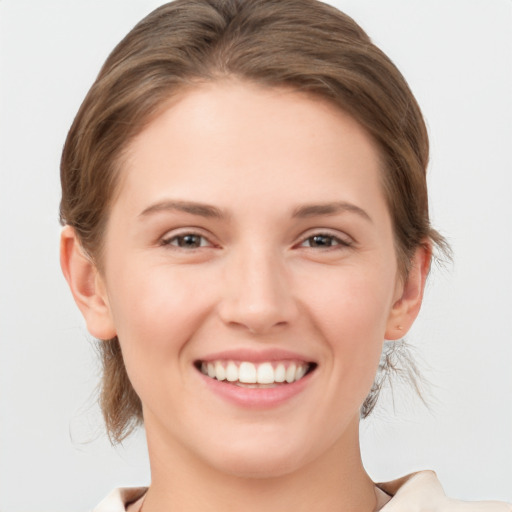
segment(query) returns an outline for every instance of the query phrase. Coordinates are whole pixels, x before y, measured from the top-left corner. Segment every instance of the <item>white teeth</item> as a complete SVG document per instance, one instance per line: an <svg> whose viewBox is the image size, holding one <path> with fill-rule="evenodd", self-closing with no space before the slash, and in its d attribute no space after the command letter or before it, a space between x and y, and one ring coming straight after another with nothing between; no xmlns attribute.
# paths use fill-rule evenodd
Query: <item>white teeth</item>
<svg viewBox="0 0 512 512"><path fill-rule="evenodd" d="M233 361L211 361L201 363L201 372L209 377L222 381L226 380L229 382L245 385L245 387L268 387L280 383L292 383L304 377L308 370L309 364L283 363L277 363L265 362L258 364L245 361L237 363Z"/></svg>
<svg viewBox="0 0 512 512"><path fill-rule="evenodd" d="M278 364L275 370L274 375L275 382L281 383L285 381L286 375L286 369L284 365L285 364L279 363L281 364Z"/></svg>
<svg viewBox="0 0 512 512"><path fill-rule="evenodd" d="M295 379L296 369L296 365L293 363L287 368L286 373L286 378L285 376L286 382L290 383L294 381Z"/></svg>
<svg viewBox="0 0 512 512"><path fill-rule="evenodd" d="M226 371L224 367L221 362L216 362L215 365L215 374L216 372L215 378L220 381L225 380L226 380Z"/></svg>
<svg viewBox="0 0 512 512"><path fill-rule="evenodd" d="M238 381L243 383L252 384L257 382L257 373L256 368L254 364L249 362L242 362L239 367L238 372L239 376L238 377Z"/></svg>
<svg viewBox="0 0 512 512"><path fill-rule="evenodd" d="M275 382L274 370L271 363L264 363L259 365L257 371L257 382L260 384L270 384Z"/></svg>
<svg viewBox="0 0 512 512"><path fill-rule="evenodd" d="M306 374L307 368L304 366L299 366L296 371L295 380L300 380Z"/></svg>
<svg viewBox="0 0 512 512"><path fill-rule="evenodd" d="M235 382L239 380L238 369L234 362L230 361L227 366L226 371L226 379L230 382Z"/></svg>

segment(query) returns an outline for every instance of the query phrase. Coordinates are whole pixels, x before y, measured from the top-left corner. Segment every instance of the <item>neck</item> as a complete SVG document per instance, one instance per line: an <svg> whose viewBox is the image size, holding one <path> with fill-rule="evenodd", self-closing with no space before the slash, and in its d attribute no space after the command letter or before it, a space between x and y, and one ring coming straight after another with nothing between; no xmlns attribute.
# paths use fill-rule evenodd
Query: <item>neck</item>
<svg viewBox="0 0 512 512"><path fill-rule="evenodd" d="M325 453L311 462L287 474L269 477L258 478L229 474L204 463L188 453L181 447L158 442L158 436L153 429L148 430L148 445L151 464L152 482L144 503L144 512L154 512L164 510L199 510L203 512L228 512L242 510L246 512L281 512L285 510L327 512L347 510L357 510L363 512L372 512L376 507L375 486L365 471L361 459L359 445L358 420L354 419L345 437Z"/></svg>

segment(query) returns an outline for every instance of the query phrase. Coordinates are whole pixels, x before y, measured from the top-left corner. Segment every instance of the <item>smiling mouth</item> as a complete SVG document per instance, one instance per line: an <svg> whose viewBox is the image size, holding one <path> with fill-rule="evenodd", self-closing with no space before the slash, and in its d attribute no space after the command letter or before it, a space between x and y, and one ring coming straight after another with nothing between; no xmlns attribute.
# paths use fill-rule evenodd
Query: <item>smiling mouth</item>
<svg viewBox="0 0 512 512"><path fill-rule="evenodd" d="M318 366L314 363L297 362L291 361L254 363L247 361L229 361L220 360L216 361L199 361L195 363L196 368L203 374L215 380L242 387L257 388L266 388L281 385L291 384L300 380L313 371Z"/></svg>

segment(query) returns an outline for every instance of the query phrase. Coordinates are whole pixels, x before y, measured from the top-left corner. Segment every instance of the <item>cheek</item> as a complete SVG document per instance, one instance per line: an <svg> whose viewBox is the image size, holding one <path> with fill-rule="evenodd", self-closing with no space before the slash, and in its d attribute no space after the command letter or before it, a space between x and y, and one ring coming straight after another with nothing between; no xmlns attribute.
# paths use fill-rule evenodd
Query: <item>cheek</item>
<svg viewBox="0 0 512 512"><path fill-rule="evenodd" d="M364 399L373 382L380 358L389 314L392 307L395 281L393 272L387 272L377 269L367 269L348 268L342 272L334 273L324 280L325 286L318 288L319 280L317 275L316 287L309 287L316 292L310 299L310 312L315 324L315 328L320 332L329 352L329 359L335 376L343 381L343 386L337 380L333 385L360 399Z"/></svg>
<svg viewBox="0 0 512 512"><path fill-rule="evenodd" d="M392 306L395 289L395 271L383 270L376 268L350 266L333 272L328 269L323 276L317 272L310 282L304 282L302 296L309 295L307 302L309 308L314 311L313 315L324 328L329 330L329 339L344 338L350 337L355 345L359 339L377 337L381 342L385 333L386 323Z"/></svg>
<svg viewBox="0 0 512 512"><path fill-rule="evenodd" d="M192 361L187 352L188 342L195 335L209 313L212 300L207 280L203 280L200 271L190 272L164 265L148 266L147 261L145 265L127 264L125 268L119 267L111 275L111 289L116 291L110 302L119 341L122 349L126 370L132 385L144 404L153 410L158 410L159 404L166 403L170 411L179 406L179 400L169 399L168 390L173 389L173 396L178 397L185 392L185 382L179 377L187 373L185 367L190 365Z"/></svg>
<svg viewBox="0 0 512 512"><path fill-rule="evenodd" d="M208 301L209 294L206 288L208 280L203 280L200 271L191 272L167 265L156 265L151 267L135 262L119 269L112 277L111 288L116 291L111 301L111 307L118 336L127 361L133 358L145 359L152 358L159 359L168 352L174 354L182 348L209 312Z"/></svg>

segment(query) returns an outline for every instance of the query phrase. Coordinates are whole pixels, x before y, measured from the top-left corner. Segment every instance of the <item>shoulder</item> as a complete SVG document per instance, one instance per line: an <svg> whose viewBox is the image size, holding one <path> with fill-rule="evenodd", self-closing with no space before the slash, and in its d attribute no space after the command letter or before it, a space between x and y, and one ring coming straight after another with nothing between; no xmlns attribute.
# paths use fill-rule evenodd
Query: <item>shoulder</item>
<svg viewBox="0 0 512 512"><path fill-rule="evenodd" d="M503 502L491 501L470 502L451 499L446 496L434 471L421 471L390 482L377 484L381 489L394 497L381 510L381 512L494 512L512 512L512 505Z"/></svg>
<svg viewBox="0 0 512 512"><path fill-rule="evenodd" d="M114 490L91 511L94 512L126 512L128 506L141 498L146 493L147 489L146 487L135 487L133 488L119 488Z"/></svg>

